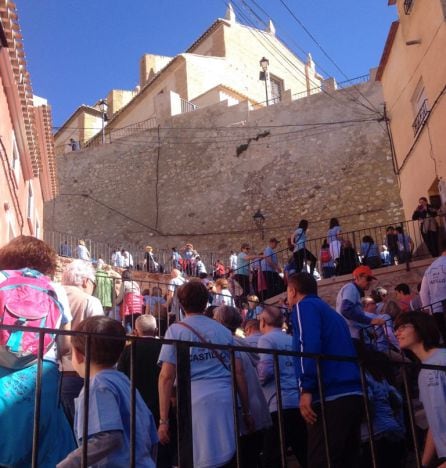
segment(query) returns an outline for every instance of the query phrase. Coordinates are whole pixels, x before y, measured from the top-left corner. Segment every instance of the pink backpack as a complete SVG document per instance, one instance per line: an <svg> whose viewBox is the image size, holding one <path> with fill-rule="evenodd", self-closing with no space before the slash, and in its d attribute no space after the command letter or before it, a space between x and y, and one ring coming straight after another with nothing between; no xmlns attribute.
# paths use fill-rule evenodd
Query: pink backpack
<svg viewBox="0 0 446 468"><path fill-rule="evenodd" d="M59 328L63 309L57 298L56 293L50 283L50 279L35 270L27 269L2 272L6 279L0 285L0 366L12 369L21 369L36 363L39 345L39 334L33 331L2 329L1 325L19 325L25 327L52 328ZM51 334L44 334L44 355L54 343L55 337Z"/></svg>

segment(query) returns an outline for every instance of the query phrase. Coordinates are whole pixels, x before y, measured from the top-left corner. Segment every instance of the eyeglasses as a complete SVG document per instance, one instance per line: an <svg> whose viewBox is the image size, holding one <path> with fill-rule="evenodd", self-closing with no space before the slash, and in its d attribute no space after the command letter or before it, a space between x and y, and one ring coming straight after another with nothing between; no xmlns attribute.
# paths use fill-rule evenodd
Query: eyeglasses
<svg viewBox="0 0 446 468"><path fill-rule="evenodd" d="M90 278L86 279L91 282L94 287L96 286L96 282L92 279Z"/></svg>
<svg viewBox="0 0 446 468"><path fill-rule="evenodd" d="M405 323L407 324L403 324L399 326L396 330L397 331L402 331L406 329L414 328L414 325L410 323Z"/></svg>

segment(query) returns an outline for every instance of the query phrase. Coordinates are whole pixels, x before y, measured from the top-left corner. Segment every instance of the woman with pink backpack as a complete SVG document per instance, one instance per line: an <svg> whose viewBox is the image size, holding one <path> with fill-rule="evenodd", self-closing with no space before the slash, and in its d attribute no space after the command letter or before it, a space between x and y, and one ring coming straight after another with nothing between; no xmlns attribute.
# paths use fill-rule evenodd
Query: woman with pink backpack
<svg viewBox="0 0 446 468"><path fill-rule="evenodd" d="M27 327L50 328L70 328L71 316L67 298L62 286L51 281L50 276L55 275L57 264L57 254L45 242L30 236L19 236L0 249L0 417L2 432L0 439L0 466L31 466L33 449L33 427L35 418L36 382L38 373L39 347L43 348L41 365L40 398L37 402L40 412L38 423L37 466L56 466L75 446L73 434L59 401L58 393L60 373L57 366L55 336L50 334L40 334L26 330ZM21 326L17 330L10 326Z"/></svg>

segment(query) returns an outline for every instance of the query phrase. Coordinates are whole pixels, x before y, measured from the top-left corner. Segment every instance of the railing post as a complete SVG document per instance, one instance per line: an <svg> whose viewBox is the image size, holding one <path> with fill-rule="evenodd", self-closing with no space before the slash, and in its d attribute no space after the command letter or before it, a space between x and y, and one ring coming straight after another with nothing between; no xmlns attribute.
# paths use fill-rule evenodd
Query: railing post
<svg viewBox="0 0 446 468"><path fill-rule="evenodd" d="M190 349L188 345L177 341L176 346L176 352L177 364L176 368L177 376L177 426L178 460L180 468L193 468L193 441L192 422L191 399L191 385L190 362Z"/></svg>
<svg viewBox="0 0 446 468"><path fill-rule="evenodd" d="M130 346L130 387L130 467L135 468L135 449L136 427L136 418L135 414L136 408L136 398L135 375L136 346L136 341L132 339Z"/></svg>
<svg viewBox="0 0 446 468"><path fill-rule="evenodd" d="M281 386L280 376L279 359L278 354L275 352L273 355L274 375L276 390L276 394L278 414L279 436L281 462L283 468L287 467L286 460L285 433L284 428L282 401Z"/></svg>
<svg viewBox="0 0 446 468"><path fill-rule="evenodd" d="M367 383L363 366L360 362L359 364L360 372L361 384L363 395L365 411L366 420L367 428L369 434L369 438L371 457L372 464L373 468L377 468L376 454L373 433L373 425L371 419L370 407L368 398Z"/></svg>
<svg viewBox="0 0 446 468"><path fill-rule="evenodd" d="M234 431L235 435L236 449L236 466L239 467L241 466L241 455L239 442L240 428L238 413L238 399L237 384L235 376L236 361L235 360L235 354L233 349L230 350L231 374L231 378L233 402ZM217 349L216 352L220 352Z"/></svg>
<svg viewBox="0 0 446 468"><path fill-rule="evenodd" d="M324 443L325 450L327 462L327 468L331 468L330 448L329 447L328 434L326 418L325 397L324 398L323 384L321 375L320 356L316 358L316 364L317 378L319 393L321 408L322 427L323 431Z"/></svg>
<svg viewBox="0 0 446 468"><path fill-rule="evenodd" d="M91 336L90 334L86 336L85 349L85 366L84 389L84 394L83 396L84 400L83 417L82 440L82 449L81 468L88 468L88 433L89 411L90 370L91 358Z"/></svg>
<svg viewBox="0 0 446 468"><path fill-rule="evenodd" d="M39 439L40 431L41 396L42 386L43 361L44 339L45 332L40 330L39 335L39 340L38 355L36 379L36 385L34 405L33 437L32 444L32 468L37 468L38 466Z"/></svg>
<svg viewBox="0 0 446 468"><path fill-rule="evenodd" d="M402 363L401 371L402 373L405 395L408 408L408 412L409 420L411 431L415 455L416 464L417 468L422 468L421 457L420 451L418 445L418 441L416 435L416 428L415 419L411 402L411 397L408 383L407 378L407 373L406 364Z"/></svg>

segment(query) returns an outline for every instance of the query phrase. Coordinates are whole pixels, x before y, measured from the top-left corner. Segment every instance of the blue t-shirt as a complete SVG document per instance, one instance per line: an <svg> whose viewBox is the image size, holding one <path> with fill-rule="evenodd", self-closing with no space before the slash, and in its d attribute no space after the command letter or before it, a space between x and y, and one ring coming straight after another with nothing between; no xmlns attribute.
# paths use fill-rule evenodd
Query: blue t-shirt
<svg viewBox="0 0 446 468"><path fill-rule="evenodd" d="M293 239L294 245L295 243L294 252L296 252L301 249L305 248L306 239L306 235L305 230L304 232L302 228L298 228L294 233Z"/></svg>
<svg viewBox="0 0 446 468"><path fill-rule="evenodd" d="M241 275L249 276L249 260L246 259L247 255L246 253L242 252L240 252L237 256L237 269L234 273Z"/></svg>
<svg viewBox="0 0 446 468"><path fill-rule="evenodd" d="M166 304L166 300L161 296L151 296L148 295L144 296L144 305L148 305L151 307L152 307L157 304L163 305Z"/></svg>
<svg viewBox="0 0 446 468"><path fill-rule="evenodd" d="M421 369L419 374L418 381L420 399L423 404L425 410L428 423L432 433L438 458L446 457L446 371L430 369ZM446 366L446 349L437 349L430 357L423 362L423 364Z"/></svg>
<svg viewBox="0 0 446 468"><path fill-rule="evenodd" d="M229 352L217 350L225 365L216 357L215 350L200 347L201 341L195 333L180 324L173 324L167 330L165 338L186 341L197 342L197 346L190 349L191 383L191 394L194 468L206 468L223 465L231 459L235 452L235 444L232 389L231 384ZM193 328L208 342L216 344L232 345L234 341L230 331L219 323L203 315L186 316L184 322ZM158 361L167 362L176 365L175 345L163 344Z"/></svg>
<svg viewBox="0 0 446 468"><path fill-rule="evenodd" d="M225 362L225 367L216 356L215 350L201 347L197 343L197 347L190 348L191 380L230 379L230 362L228 351L218 350L219 354ZM196 330L207 342L216 344L233 345L233 338L230 331L225 327L217 322L203 315L187 316L184 322ZM201 341L196 334L187 328L179 324L174 323L168 329L165 335L165 339L199 342ZM176 365L176 353L174 345L164 344L161 349L159 359L159 363L166 362Z"/></svg>
<svg viewBox="0 0 446 468"><path fill-rule="evenodd" d="M122 431L124 444L98 463L94 467L109 467L128 466L130 453L130 382L126 375L116 370L108 369L99 372L90 379L88 432L88 436L107 431ZM152 414L143 400L138 391L136 391L135 418L135 456L136 466L153 468L157 465L151 457L152 446L158 443L157 429ZM82 389L79 396L75 401L76 408L74 425L76 439L80 446L82 442L84 406L84 389Z"/></svg>
<svg viewBox="0 0 446 468"><path fill-rule="evenodd" d="M382 434L391 435L396 439L403 440L405 436L405 429L402 402L402 398L399 392L385 380L379 381L374 379L372 375L366 372L366 376L368 397L371 406L373 418L372 422L373 434L375 436ZM367 426L364 422L361 429L361 439L364 441L368 440L368 433Z"/></svg>
<svg viewBox="0 0 446 468"><path fill-rule="evenodd" d="M269 258L269 259L274 265L278 265L278 260L277 255L274 250L270 247L269 246L263 251L264 256ZM274 272L276 269L270 266L266 259L262 259L261 262L261 267L262 271Z"/></svg>
<svg viewBox="0 0 446 468"><path fill-rule="evenodd" d="M284 409L291 408L297 408L299 405L299 392L294 367L293 357L280 355L279 358L279 366L281 387L282 399L282 405ZM260 354L260 359L257 365L257 369L264 393L270 412L277 412L277 402L274 374L273 354ZM256 347L261 348L293 351L292 337L283 332L279 328L261 336Z"/></svg>
<svg viewBox="0 0 446 468"><path fill-rule="evenodd" d="M360 252L362 256L366 258L375 257L380 257L380 253L379 250L378 245L374 243L372 244L362 242L360 248Z"/></svg>
<svg viewBox="0 0 446 468"><path fill-rule="evenodd" d="M328 230L327 235L327 241L329 244L334 241L338 240L338 236L341 232L341 228L340 226L336 226Z"/></svg>
<svg viewBox="0 0 446 468"><path fill-rule="evenodd" d="M352 282L351 282L344 285L338 293L336 301L336 311L342 315L347 322L350 332L352 338L359 339L360 337L360 330L365 326L369 326L372 319L365 315L361 302L361 294L357 286Z"/></svg>

